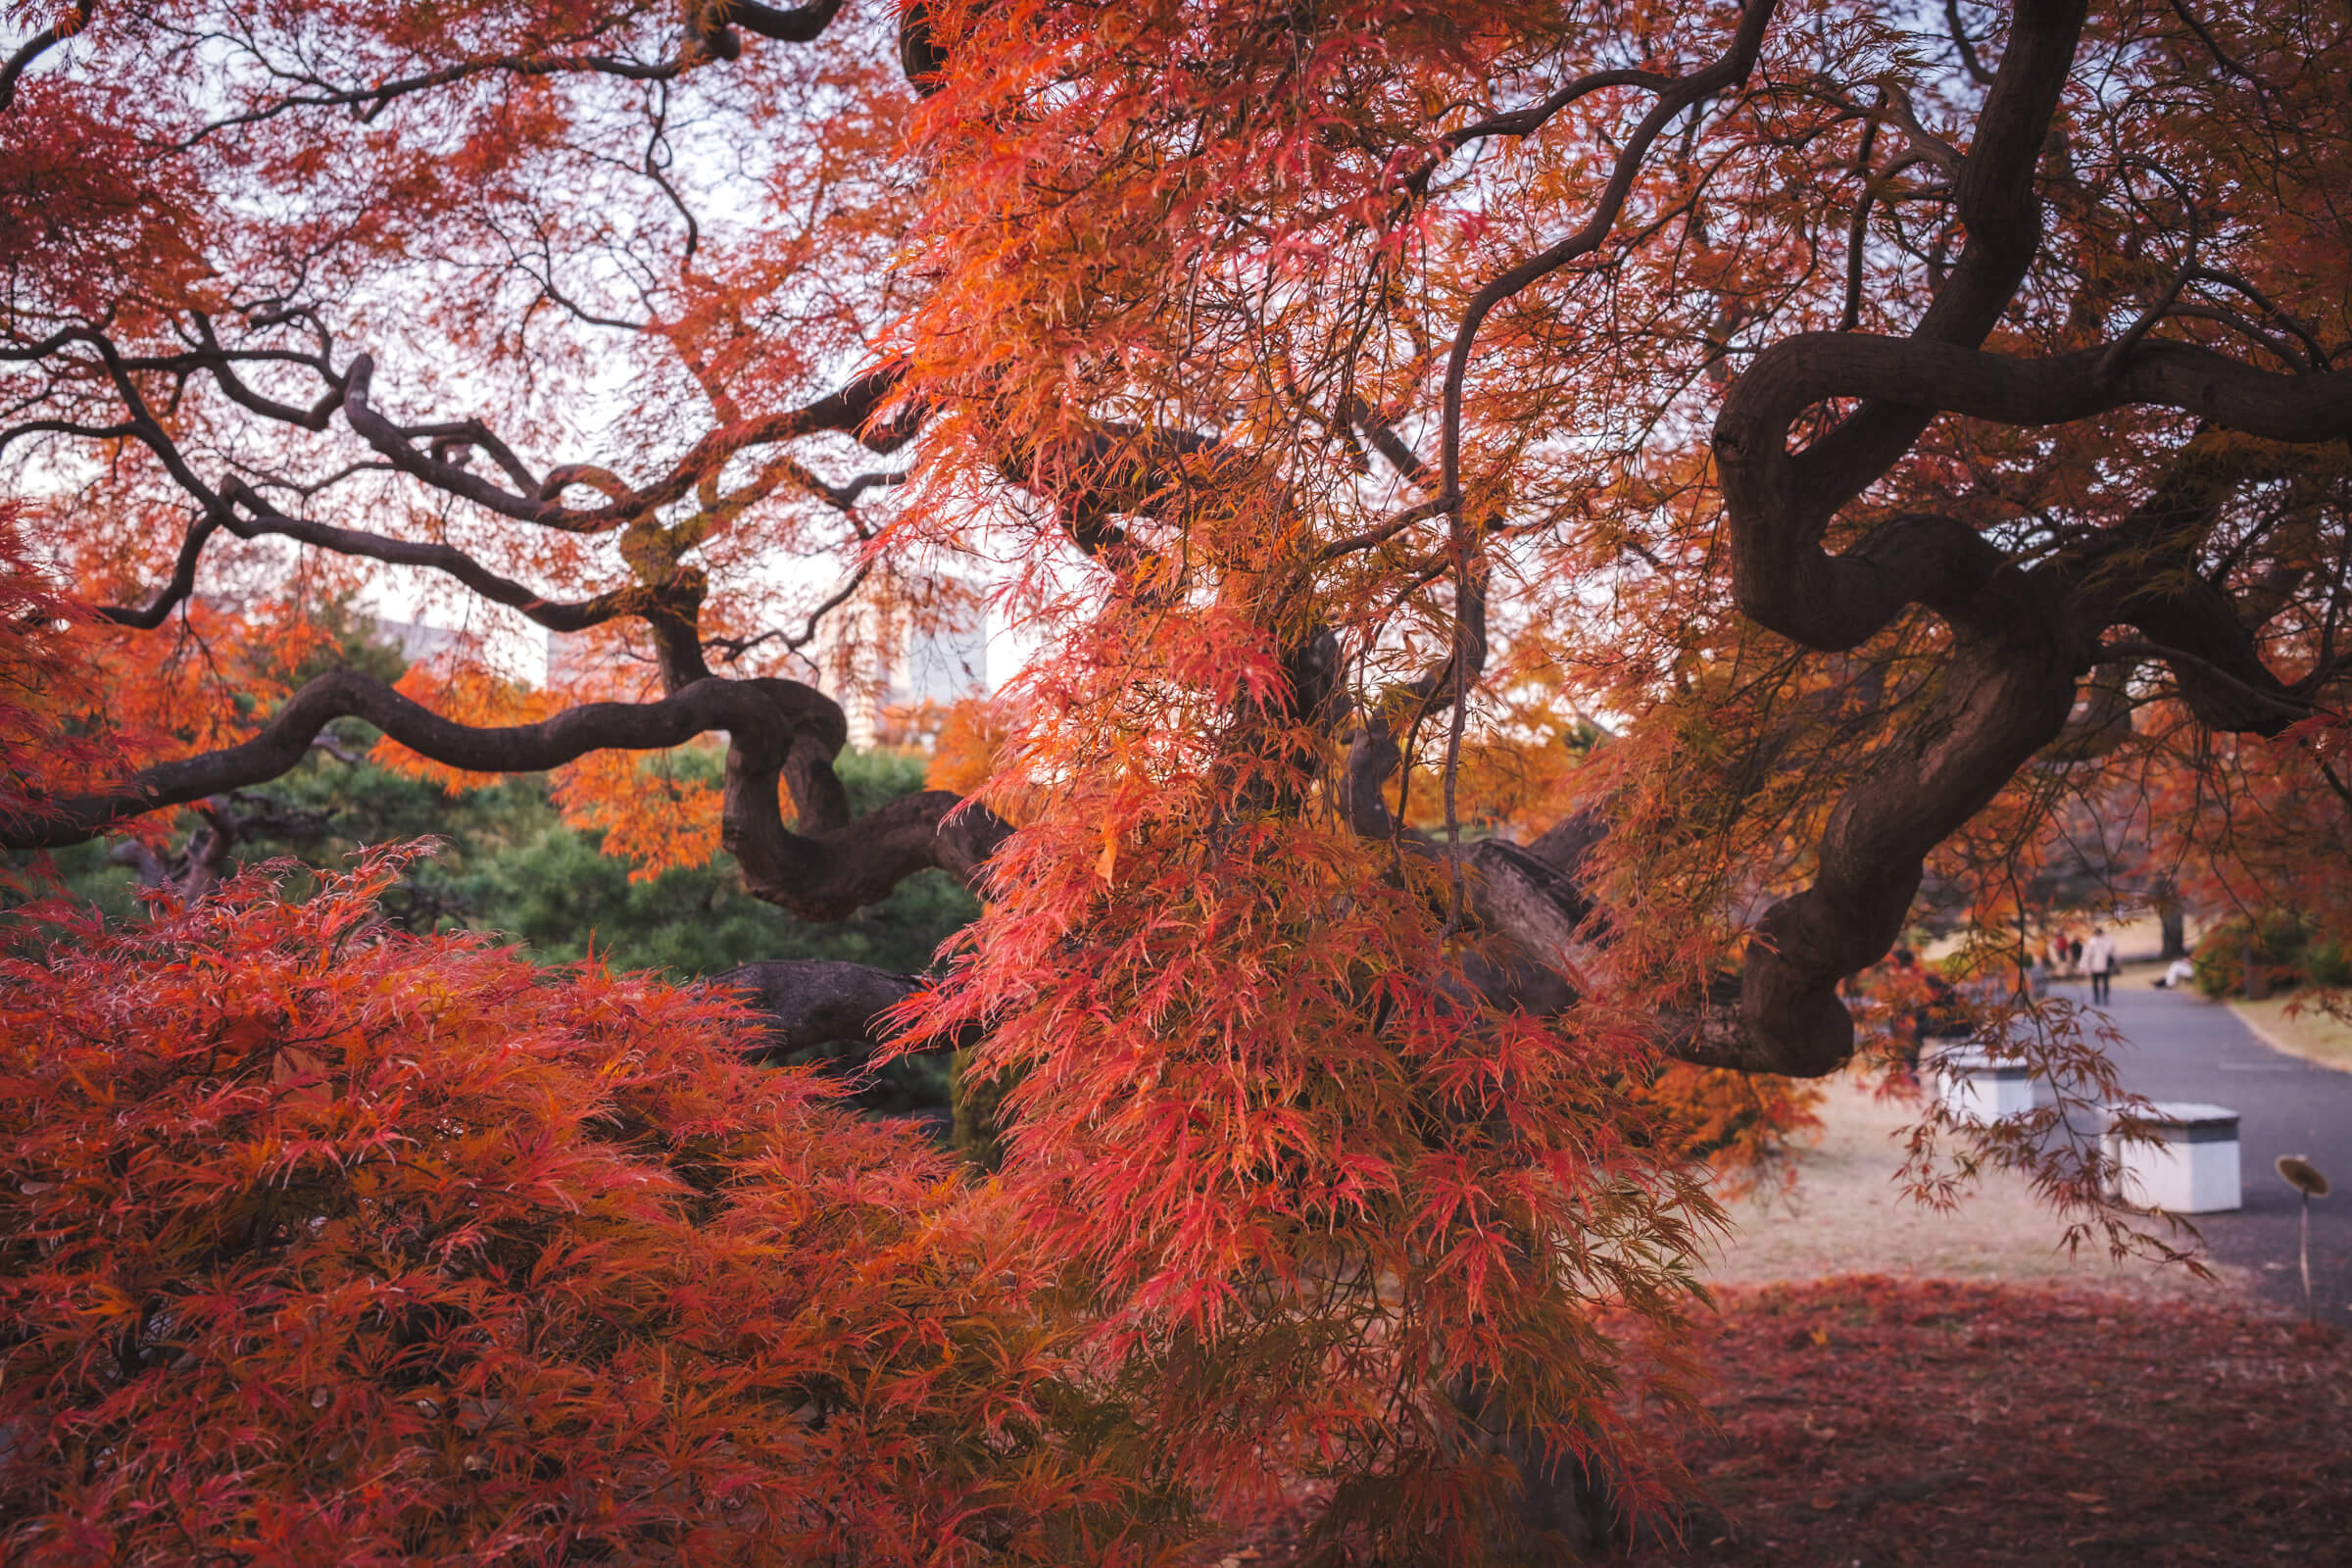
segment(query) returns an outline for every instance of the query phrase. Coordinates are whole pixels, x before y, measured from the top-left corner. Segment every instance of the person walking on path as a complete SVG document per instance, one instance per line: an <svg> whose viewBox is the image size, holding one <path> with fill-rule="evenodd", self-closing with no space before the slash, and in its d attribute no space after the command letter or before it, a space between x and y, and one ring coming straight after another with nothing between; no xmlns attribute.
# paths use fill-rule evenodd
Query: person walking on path
<svg viewBox="0 0 2352 1568"><path fill-rule="evenodd" d="M2113 973L2116 967L2116 952L2114 943L2099 926L2094 926L2090 937L2082 949L2082 965L2091 978L2093 1005L2106 1005L2110 999Z"/></svg>

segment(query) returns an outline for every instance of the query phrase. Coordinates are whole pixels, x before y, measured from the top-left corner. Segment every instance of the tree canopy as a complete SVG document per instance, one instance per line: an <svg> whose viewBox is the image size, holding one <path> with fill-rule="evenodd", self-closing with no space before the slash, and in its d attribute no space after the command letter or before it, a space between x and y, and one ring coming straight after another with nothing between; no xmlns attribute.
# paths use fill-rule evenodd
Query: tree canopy
<svg viewBox="0 0 2352 1568"><path fill-rule="evenodd" d="M1280 1472L1324 1486L1331 1540L1412 1546L1488 1485L1521 1488L1520 1528L1592 1531L1530 1476L1652 1484L1615 1439L1607 1307L1656 1331L1674 1387L1695 1238L1715 1219L1686 1135L1752 1103L1720 1073L1821 1077L1871 1052L1877 1009L1850 994L1930 898L1968 920L1976 972L2006 979L2031 954L2027 887L2086 813L2133 845L2132 898L2201 895L2345 926L2352 368L2352 19L2315 0L2208 16L2193 2L1296 5L987 0L269 6L16 6L0 89L0 446L22 502L4 843L21 851L162 834L293 769L340 722L372 726L378 760L441 783L554 769L564 812L648 872L732 854L747 892L809 921L840 920L936 868L985 900L936 982L841 962L772 962L745 982L783 1029L861 1033L882 1055L958 1044L1006 1087L1004 1193L1065 1266L1181 1474ZM853 605L887 638L965 612L982 593L1041 645L1021 675L941 737L931 790L858 803L843 783L845 674L816 657ZM317 664L325 606L396 569L470 617L457 646L401 675ZM2023 1033L2064 1105L2118 1091L2076 1025L2036 1014ZM2115 1241L2093 1149L2053 1156L2003 1148ZM549 681L518 679L513 627L564 639Z"/></svg>

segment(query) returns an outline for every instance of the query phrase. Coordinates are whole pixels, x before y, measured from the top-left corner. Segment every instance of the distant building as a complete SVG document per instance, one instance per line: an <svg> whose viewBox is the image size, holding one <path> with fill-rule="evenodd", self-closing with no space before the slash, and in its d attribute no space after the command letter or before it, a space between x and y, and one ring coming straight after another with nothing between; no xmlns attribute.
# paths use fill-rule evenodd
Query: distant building
<svg viewBox="0 0 2352 1568"><path fill-rule="evenodd" d="M949 705L985 688L987 669L987 637L977 615L971 624L916 632L906 639L900 701L911 704L929 702Z"/></svg>
<svg viewBox="0 0 2352 1568"><path fill-rule="evenodd" d="M562 633L549 629L544 632L545 649L544 687L554 689L569 685L596 666L592 637L577 633Z"/></svg>
<svg viewBox="0 0 2352 1568"><path fill-rule="evenodd" d="M891 713L930 704L943 708L988 689L988 640L984 611L960 584L948 584L918 610L902 584L887 584L877 593L869 580L868 589L819 619L815 636L784 672L808 681L843 706L852 747L868 748L892 728ZM543 683L548 689L565 688L599 668L610 649L594 635L550 632L543 632ZM420 623L378 620L379 635L413 663L450 647L461 634L449 629Z"/></svg>
<svg viewBox="0 0 2352 1568"><path fill-rule="evenodd" d="M987 639L984 614L978 605L933 604L919 613L901 598L885 593L858 598L836 609L819 623L818 634L805 654L815 666L815 684L844 708L852 747L870 748L885 729L888 713L928 703L944 707L987 689Z"/></svg>
<svg viewBox="0 0 2352 1568"><path fill-rule="evenodd" d="M377 639L397 650L406 662L412 664L421 663L450 648L460 640L461 633L454 629L421 622L377 617L372 621Z"/></svg>

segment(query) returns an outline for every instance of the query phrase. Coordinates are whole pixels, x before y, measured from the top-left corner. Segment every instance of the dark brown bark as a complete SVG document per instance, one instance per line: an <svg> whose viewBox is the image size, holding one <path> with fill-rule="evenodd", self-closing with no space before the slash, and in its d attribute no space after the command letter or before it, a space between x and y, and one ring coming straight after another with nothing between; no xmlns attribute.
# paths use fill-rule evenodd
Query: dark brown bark
<svg viewBox="0 0 2352 1568"><path fill-rule="evenodd" d="M851 817L831 764L847 735L840 707L810 688L790 681L703 679L658 702L583 704L536 724L473 727L442 718L379 681L347 670L319 676L294 695L255 737L237 746L145 768L114 790L47 802L41 818L14 823L0 843L15 849L52 848L96 838L130 817L267 781L293 768L330 719L360 717L409 748L445 765L485 772L527 772L554 768L596 750L663 750L713 730L729 733L721 841L739 859L749 891L808 920L836 920L885 897L905 877L936 865L969 882L1003 836L1003 824L978 808L953 815L959 800L949 792L922 791L861 817ZM779 781L792 781L799 821L787 828L777 799Z"/></svg>
<svg viewBox="0 0 2352 1568"><path fill-rule="evenodd" d="M844 1042L883 1043L889 1032L881 1015L922 988L921 978L850 962L831 960L768 960L746 964L710 978L710 985L734 992L769 1017L765 1050L779 1055ZM949 1049L953 1042L943 1042L938 1049Z"/></svg>
<svg viewBox="0 0 2352 1568"><path fill-rule="evenodd" d="M192 592L204 546L223 527L240 538L283 537L348 557L428 568L449 575L485 600L514 609L541 626L564 634L582 630L627 615L675 614L700 603L705 583L700 573L682 574L665 592L630 587L577 602L550 601L518 582L500 575L451 545L392 538L287 515L241 481L231 478L220 485L220 510L198 517L184 538L172 578L142 607L103 607L99 612L115 624L147 631L159 626Z"/></svg>
<svg viewBox="0 0 2352 1568"><path fill-rule="evenodd" d="M915 434L915 418L878 419L879 411L897 393L905 368L884 367L803 408L734 421L708 433L662 476L641 488L577 466L552 469L531 495L509 490L416 443L446 436L437 426L402 427L371 405L372 359L364 353L351 362L343 407L352 428L395 469L510 519L581 534L607 532L684 499L734 456L750 448L774 445L823 431L847 433L877 454L896 451ZM587 483L607 494L607 505L583 510L563 505L560 499L566 490Z"/></svg>
<svg viewBox="0 0 2352 1568"><path fill-rule="evenodd" d="M1908 340L1821 332L1780 342L1761 353L1728 397L1715 430L1738 605L1753 620L1813 650L1850 650L1919 606L1945 619L1952 638L1940 693L1838 804L1821 840L1813 885L1770 908L1756 927L1743 963L1737 1026L1693 1029L1682 1054L1721 1065L1813 1076L1835 1069L1852 1054L1852 1026L1836 987L1888 950L1920 880L1922 858L2065 729L2080 677L2104 658L2166 657L2198 717L2219 727L2273 732L2294 715L2297 697L2267 672L2229 597L2190 570L2126 560L2152 529L2173 526L2192 550L2238 475L2208 473L2191 451L2156 497L2108 540L2028 572L1956 518L1923 514L1893 518L1839 556L1821 548L1833 518L1890 467L1940 413L2028 426L2079 420L2130 405L2179 408L2219 425L2283 442L2327 441L2352 431L2352 373L2268 374L2190 345L2134 341L2034 362L1979 349L2013 298L2039 242L2039 203L2032 178L2084 14L2079 0L2029 0L2021 6L1957 181L1955 204L1968 238L1960 260ZM1861 398L1863 406L1799 454L1787 449L1797 416L1830 398ZM2097 641L2117 621L2139 625L2151 641L2131 647Z"/></svg>
<svg viewBox="0 0 2352 1568"><path fill-rule="evenodd" d="M140 376L210 376L233 403L272 420L322 431L337 411L385 465L434 489L516 521L592 534L647 522L710 479L738 453L822 431L847 432L873 451L894 451L913 435L916 414L882 420L878 412L897 394L904 368L886 366L805 407L720 425L644 489L598 469L560 466L541 479L478 418L404 425L372 406L372 361L364 353L338 373L323 327L316 351L223 348L209 319L195 318L196 350L160 359L126 356L99 329L78 327L6 353L17 361L76 353L80 373L113 391L125 413L117 425L85 428L41 419L0 431L0 445L41 432L142 441L198 508L168 582L143 605L103 608L106 618L134 629L157 628L192 594L204 548L217 533L281 537L349 557L433 569L555 631L573 632L625 616L644 622L665 696L658 704L586 704L536 725L479 728L445 721L381 684L347 671L318 678L294 696L261 733L237 747L149 767L118 788L59 802L39 824L18 824L13 847L52 847L97 836L131 816L259 783L290 769L331 717L361 716L434 760L478 771L528 771L562 764L597 749L662 749L715 728L730 733L722 841L738 856L749 891L809 919L837 919L885 897L904 877L936 865L970 880L1003 832L985 811L944 822L956 798L929 791L853 821L831 765L847 732L837 705L794 681L713 679L699 623L707 583L701 568L676 562L661 541L632 561L639 582L575 604L551 601L448 545L391 538L289 515L237 475L209 486L148 405ZM308 366L323 383L319 401L305 409L255 394L238 371L268 363ZM752 25L789 14L820 27L833 9L822 4L794 14L753 11L729 18ZM885 473L838 487L809 482L845 510ZM578 484L598 490L607 504L590 510L564 506L562 496ZM779 780L789 780L799 826L787 829L777 802ZM468 465L473 451L486 453L511 488ZM785 461L774 471L806 473Z"/></svg>
<svg viewBox="0 0 2352 1568"><path fill-rule="evenodd" d="M1812 651L1850 651L1920 608L1940 616L1951 634L1937 692L1838 803L1817 847L1813 883L1770 908L1756 926L1739 976L1660 1023L1667 1051L1690 1061L1740 1069L1818 1076L1850 1058L1854 1032L1837 986L1888 952L1919 884L1924 857L2063 735L2079 747L2111 744L2124 678L2141 662L2166 662L2193 712L2210 727L2269 734L2308 711L2317 675L2290 689L2264 666L2245 604L2196 572L2197 553L2225 503L2260 465L2238 443L2226 464L2192 441L2158 489L2127 519L2029 570L1958 517L1924 512L1889 518L1839 555L1822 548L1835 517L1894 465L1939 414L2026 426L2072 422L2132 405L2176 408L2222 427L2282 443L2315 443L2352 434L2352 373L2266 373L2200 348L2132 336L2120 343L2035 362L1980 348L2014 297L2039 245L2040 209L2033 178L2084 15L2080 0L2028 0L2021 6L1955 183L1954 206L1967 236L1962 255L1908 339L1816 332L1767 347L1730 392L1714 432L1737 603L1751 619ZM1479 922L1505 938L1473 976L1490 1000L1548 1012L1572 999L1558 973L1606 969L1609 930L1583 882L1590 822L1554 852L1481 844L1462 858ZM1379 791L1399 762L1394 736L1369 723L1354 738L1341 789L1358 832L1395 835ZM1798 417L1838 397L1861 406L1800 453L1788 450ZM2085 723L2069 732L2080 677L2104 664ZM2143 638L2101 641L2117 625L2136 626Z"/></svg>
<svg viewBox="0 0 2352 1568"><path fill-rule="evenodd" d="M7 113L12 106L18 83L24 72L46 51L86 24L94 8L95 0L77 0L69 18L41 29L28 38L5 63L0 63L0 113Z"/></svg>

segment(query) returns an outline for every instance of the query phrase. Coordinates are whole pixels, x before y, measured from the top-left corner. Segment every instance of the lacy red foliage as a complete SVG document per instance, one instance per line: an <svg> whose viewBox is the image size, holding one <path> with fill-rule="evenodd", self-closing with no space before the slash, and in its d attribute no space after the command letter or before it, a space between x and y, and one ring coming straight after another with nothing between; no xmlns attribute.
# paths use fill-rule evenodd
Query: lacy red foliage
<svg viewBox="0 0 2352 1568"><path fill-rule="evenodd" d="M1819 1127L1820 1091L1815 1085L1768 1075L1747 1075L1669 1062L1642 1088L1639 1098L1667 1115L1682 1152L1708 1165L1715 1173L1717 1194L1727 1199L1744 1195L1767 1183L1794 1186L1795 1168L1789 1157L1791 1141Z"/></svg>
<svg viewBox="0 0 2352 1568"><path fill-rule="evenodd" d="M399 862L380 856L301 906L255 876L122 933L58 907L36 911L0 973L0 1552L11 1564L320 1561L421 1564L486 1561L971 1562L1090 1560L1140 1493L1067 1436L1090 1408L1067 1381L1066 1348L1029 1304L1037 1274L983 1203L963 1202L947 1167L899 1134L839 1109L816 1079L740 1063L741 1016L710 996L584 969L554 975L471 940L397 936L374 923L372 902Z"/></svg>
<svg viewBox="0 0 2352 1568"><path fill-rule="evenodd" d="M481 948L402 945L366 928L365 877L295 912L255 885L124 936L58 917L6 983L11 1071L9 1469L31 1550L286 1553L331 1530L365 1555L1105 1557L1129 1539L1130 1463L1181 1493L1321 1486L1330 1554L1460 1561L1549 1481L1649 1500L1674 1462L1623 1420L1624 1325L1661 1340L1654 1393L1682 1396L1708 1163L1755 1171L1806 1113L1806 1094L1664 1065L1824 1075L1855 1056L1842 988L1930 906L1975 924L1974 979L2007 981L2067 805L2102 811L2166 767L2177 799L2241 790L2250 844L2177 812L2213 866L2110 892L2154 901L2199 877L2343 907L2347 690L2352 132L2343 6L2278 0L2213 25L2175 6L1321 0L1001 0L112 4L11 2L0 86L0 471L38 490L47 550L110 629L88 638L122 767L19 848L57 847L286 773L330 718L368 718L423 769L562 767L565 813L652 870L728 848L759 897L832 919L931 869L990 894L953 978L903 1020L1008 1082L1003 1180L968 1188L795 1080L747 1076L715 1006L588 972L549 982ZM980 561L1036 655L1025 691L942 735L938 793L857 813L833 761L910 633L946 630ZM293 695L321 641L305 614L384 572L506 612L394 694L353 669ZM1941 1201L1988 1161L2020 1169L2121 1248L2094 1148L1943 1120L1913 1142L1911 1186ZM2073 1106L2121 1093L2078 1016L1980 1015ZM100 715L43 696L26 731L70 738ZM1531 829L1589 818L1600 841L1538 857ZM549 632L548 690L512 672Z"/></svg>
<svg viewBox="0 0 2352 1568"><path fill-rule="evenodd" d="M1444 868L1408 866L1323 814L1234 807L1277 796L1281 749L1241 725L1191 728L1083 703L1086 667L1119 667L1108 654L1062 667L1047 743L1015 748L997 783L1048 805L992 858L989 903L947 984L906 1004L910 1040L987 1021L973 1068L1006 1076L1004 1192L1065 1271L1075 1308L1096 1320L1105 1373L1127 1392L1168 1464L1228 1505L1300 1484L1321 1489L1320 1560L1470 1562L1516 1554L1512 1444L1531 1445L1602 1472L1627 1507L1654 1505L1669 1485L1672 1457L1628 1438L1614 1400L1625 1384L1623 1340L1657 1342L1633 1380L1651 1397L1681 1398L1694 1252L1718 1213L1680 1152L1680 1128L1630 1091L1655 1064L1644 1038L1596 1014L1563 1026L1480 1003L1462 975L1474 946L1446 928ZM1204 703L1229 705L1282 677L1236 657ZM1213 617L1184 618L1183 635L1215 644Z"/></svg>

